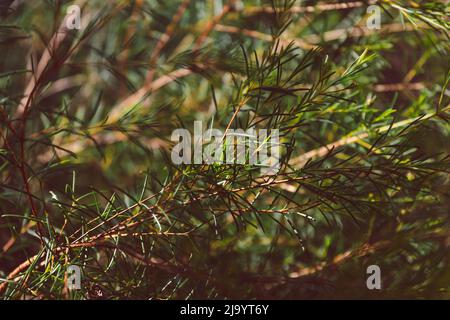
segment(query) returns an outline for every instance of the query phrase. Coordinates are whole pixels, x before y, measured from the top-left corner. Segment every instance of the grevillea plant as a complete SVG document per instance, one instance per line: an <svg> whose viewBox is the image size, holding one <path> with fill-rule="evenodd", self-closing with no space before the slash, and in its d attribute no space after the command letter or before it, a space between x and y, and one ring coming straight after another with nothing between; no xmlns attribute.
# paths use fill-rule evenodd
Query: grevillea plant
<svg viewBox="0 0 450 320"><path fill-rule="evenodd" d="M3 1L0 7L0 296L6 299L202 299L415 298L450 298L449 168L449 1L419 1L393 0L330 2L279 0L191 1L187 0L77 1ZM194 133L194 122L199 120L205 130L277 130L277 171L266 173L259 163L248 161L252 153L246 152L242 161L173 162L174 130ZM370 287L367 281L369 265L381 272L380 284ZM217 151L218 155L230 145L224 142Z"/></svg>

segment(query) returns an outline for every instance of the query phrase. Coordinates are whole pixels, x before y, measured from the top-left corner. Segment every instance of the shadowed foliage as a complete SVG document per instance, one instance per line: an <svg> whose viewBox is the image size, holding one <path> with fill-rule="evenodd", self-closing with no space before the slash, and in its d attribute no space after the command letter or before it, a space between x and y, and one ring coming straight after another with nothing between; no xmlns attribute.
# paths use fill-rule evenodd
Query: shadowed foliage
<svg viewBox="0 0 450 320"><path fill-rule="evenodd" d="M5 299L199 299L433 298L450 299L449 166L450 67L449 62L449 1L417 1L395 0L329 2L282 0L210 1L169 0L99 1L1 1L0 6L0 279L0 295ZM172 164L172 131L183 127L192 132L195 120L202 120L205 128L278 129L280 133L280 169L276 175L262 175L259 166L248 164ZM382 290L368 290L366 269L371 265L381 266ZM81 290L68 290L66 269L73 264L82 269ZM81 30L67 28L66 14L70 4L81 7ZM381 7L381 24L378 30L367 27L368 5Z"/></svg>

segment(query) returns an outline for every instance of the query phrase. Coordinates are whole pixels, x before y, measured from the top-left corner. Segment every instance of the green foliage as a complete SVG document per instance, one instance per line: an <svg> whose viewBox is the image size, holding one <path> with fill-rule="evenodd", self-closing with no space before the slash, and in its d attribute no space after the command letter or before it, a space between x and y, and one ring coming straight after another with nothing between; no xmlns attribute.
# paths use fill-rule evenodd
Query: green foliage
<svg viewBox="0 0 450 320"><path fill-rule="evenodd" d="M350 6L312 1L231 1L218 8L219 1L69 1L14 2L0 7L0 107L1 111L0 176L0 294L6 299L129 299L244 298L450 298L449 170L449 8L445 1L378 1L383 8L381 30L370 30L365 26L367 2L349 2ZM201 120L215 128L275 128L280 130L281 168L277 175L261 176L259 167L250 165L174 165L170 158L172 130L183 127L192 130L194 120ZM66 30L64 24L66 8L73 3L81 6L83 30ZM372 292L366 288L366 267L374 263L382 268L383 290ZM82 268L82 290L67 290L67 266L76 264Z"/></svg>

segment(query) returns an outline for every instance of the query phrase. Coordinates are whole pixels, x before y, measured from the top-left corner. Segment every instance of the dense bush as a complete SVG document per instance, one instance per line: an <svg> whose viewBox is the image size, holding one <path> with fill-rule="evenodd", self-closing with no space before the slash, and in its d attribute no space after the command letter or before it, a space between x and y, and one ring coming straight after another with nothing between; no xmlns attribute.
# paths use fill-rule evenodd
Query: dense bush
<svg viewBox="0 0 450 320"><path fill-rule="evenodd" d="M330 2L302 1L191 1L187 0L81 1L3 1L0 10L0 108L1 112L0 173L0 294L6 299L58 298L63 299L107 298L162 299L208 298L450 298L449 167L449 1L413 1L401 0ZM171 159L171 133L180 127L192 131L195 119L213 128L279 128L281 148L280 169L276 175L262 175L258 166L246 164L174 165ZM366 282L368 265L381 267L382 290L367 290ZM72 264L82 268L81 290L68 290L66 269ZM81 7L81 29L67 29L67 9L71 4ZM381 9L381 28L369 28L366 22L373 17L367 6L375 4Z"/></svg>

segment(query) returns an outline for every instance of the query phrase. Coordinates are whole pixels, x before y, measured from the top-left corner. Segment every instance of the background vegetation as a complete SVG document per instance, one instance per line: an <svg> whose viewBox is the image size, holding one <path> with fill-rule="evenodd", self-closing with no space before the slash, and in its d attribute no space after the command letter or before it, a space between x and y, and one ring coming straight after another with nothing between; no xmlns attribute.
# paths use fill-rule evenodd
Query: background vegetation
<svg viewBox="0 0 450 320"><path fill-rule="evenodd" d="M0 172L0 295L6 299L119 299L254 298L286 299L339 298L450 298L449 167L449 1L394 0L325 2L309 1L191 1L187 0L83 1L2 1L0 7L0 109L1 113ZM247 165L172 165L170 133L177 128L193 129L194 119L223 130L228 127L280 128L282 148L281 171L275 176L260 176L258 167ZM82 8L82 30L66 30L64 20L67 8L74 3ZM373 263L381 266L383 290L371 291L366 288L366 268ZM82 290L69 291L65 283L67 266L76 264L82 268ZM368 4L382 6L381 30L366 28Z"/></svg>

